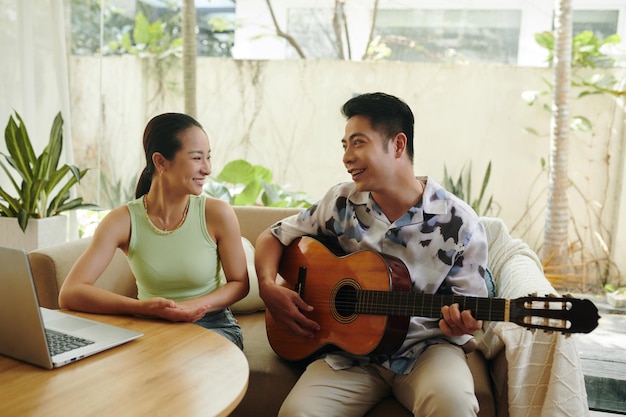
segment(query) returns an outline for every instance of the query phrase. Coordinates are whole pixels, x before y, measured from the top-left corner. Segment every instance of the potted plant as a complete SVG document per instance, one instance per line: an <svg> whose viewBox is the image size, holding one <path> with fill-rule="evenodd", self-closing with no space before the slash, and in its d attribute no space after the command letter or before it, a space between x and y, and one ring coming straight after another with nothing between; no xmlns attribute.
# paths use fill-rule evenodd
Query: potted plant
<svg viewBox="0 0 626 417"><path fill-rule="evenodd" d="M239 159L227 163L217 177L209 177L207 182L204 186L204 193L208 195L228 202L232 205L256 205L276 207L298 207L305 208L310 206L313 200L304 193L290 191L279 185L272 182L273 176L269 169L260 165L254 165L244 160Z"/></svg>
<svg viewBox="0 0 626 417"><path fill-rule="evenodd" d="M15 111L15 118L11 115L5 130L5 141L8 154L1 152L0 166L7 176L15 192L11 193L0 186L0 218L14 218L13 228L26 234L30 222L46 218L61 218L64 226L67 221L65 216L56 216L66 211L82 208L98 209L95 205L83 203L82 198L70 198L70 189L87 173L87 169L82 170L75 166L67 164L59 165L63 144L63 120L60 112L56 115L51 128L49 141L40 155L36 156L25 125L20 115ZM23 240L5 225L0 236L5 239L12 237ZM17 245L28 251L34 248ZM67 233L63 228L63 241ZM9 246L5 240L1 243Z"/></svg>

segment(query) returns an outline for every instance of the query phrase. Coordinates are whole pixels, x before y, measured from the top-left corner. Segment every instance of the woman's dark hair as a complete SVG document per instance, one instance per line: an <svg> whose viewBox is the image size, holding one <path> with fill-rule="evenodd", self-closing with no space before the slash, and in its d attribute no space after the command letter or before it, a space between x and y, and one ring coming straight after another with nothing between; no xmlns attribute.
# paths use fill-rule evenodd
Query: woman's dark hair
<svg viewBox="0 0 626 417"><path fill-rule="evenodd" d="M414 116L410 108L405 102L394 96L379 92L359 95L352 98L345 103L341 110L343 115L348 119L354 116L363 116L368 118L373 128L385 134L387 141L399 133L404 133L407 138L407 153L412 163L414 156Z"/></svg>
<svg viewBox="0 0 626 417"><path fill-rule="evenodd" d="M155 169L152 156L156 151L168 160L172 160L177 151L181 149L182 145L178 136L180 132L195 126L203 129L199 122L190 116L182 113L164 113L151 119L146 126L143 137L143 144L146 161L146 165L141 174L138 181L135 192L135 197L139 198L149 191Z"/></svg>

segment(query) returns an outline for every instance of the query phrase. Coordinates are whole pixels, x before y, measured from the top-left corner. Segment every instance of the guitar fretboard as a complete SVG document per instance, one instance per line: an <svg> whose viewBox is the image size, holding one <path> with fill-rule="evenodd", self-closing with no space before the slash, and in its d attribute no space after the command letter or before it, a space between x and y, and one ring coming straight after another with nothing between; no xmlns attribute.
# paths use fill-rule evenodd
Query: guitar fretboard
<svg viewBox="0 0 626 417"><path fill-rule="evenodd" d="M441 307L458 303L461 310L471 310L473 316L478 320L497 321L509 321L509 300L500 298L486 298L470 297L451 294L447 295L435 294L428 294L394 291L355 290L356 302L354 308L356 313L397 316L419 316L438 319L441 315ZM351 302L347 300L341 301L336 302Z"/></svg>

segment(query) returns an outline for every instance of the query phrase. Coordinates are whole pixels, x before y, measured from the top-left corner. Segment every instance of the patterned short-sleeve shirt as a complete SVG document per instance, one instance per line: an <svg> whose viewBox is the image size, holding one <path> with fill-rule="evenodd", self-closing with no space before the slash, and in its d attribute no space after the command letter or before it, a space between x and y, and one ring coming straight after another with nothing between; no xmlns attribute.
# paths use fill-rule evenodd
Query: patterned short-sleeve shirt
<svg viewBox="0 0 626 417"><path fill-rule="evenodd" d="M394 256L402 260L409 271L413 292L433 294L454 294L468 296L487 297L487 290L484 279L487 263L487 242L484 229L476 213L464 202L444 189L430 178L419 178L425 185L422 199L402 216L392 223L387 219L369 192L356 192L354 183L341 183L330 189L323 199L298 214L283 220L272 226L271 231L285 246L297 238L306 235L323 239L331 238L347 253L363 250L370 250ZM406 373L411 369L417 356L429 344L447 341L461 345L467 342L472 336L450 337L443 335L438 326L438 319L411 317L406 339L399 350L388 358L378 358L383 365L399 373ZM341 367L335 359L328 362Z"/></svg>

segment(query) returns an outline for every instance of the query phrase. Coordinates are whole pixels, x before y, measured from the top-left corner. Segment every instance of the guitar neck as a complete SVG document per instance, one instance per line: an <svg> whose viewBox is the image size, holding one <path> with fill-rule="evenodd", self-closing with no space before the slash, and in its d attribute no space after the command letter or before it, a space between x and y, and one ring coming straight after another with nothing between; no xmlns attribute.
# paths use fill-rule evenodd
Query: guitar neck
<svg viewBox="0 0 626 417"><path fill-rule="evenodd" d="M396 316L418 316L432 318L440 318L442 307L458 303L461 310L471 310L473 316L478 320L495 321L509 321L510 305L509 300L500 298L488 298L470 297L451 294L421 294L423 293L357 290L355 294L356 298L355 311L364 314Z"/></svg>

